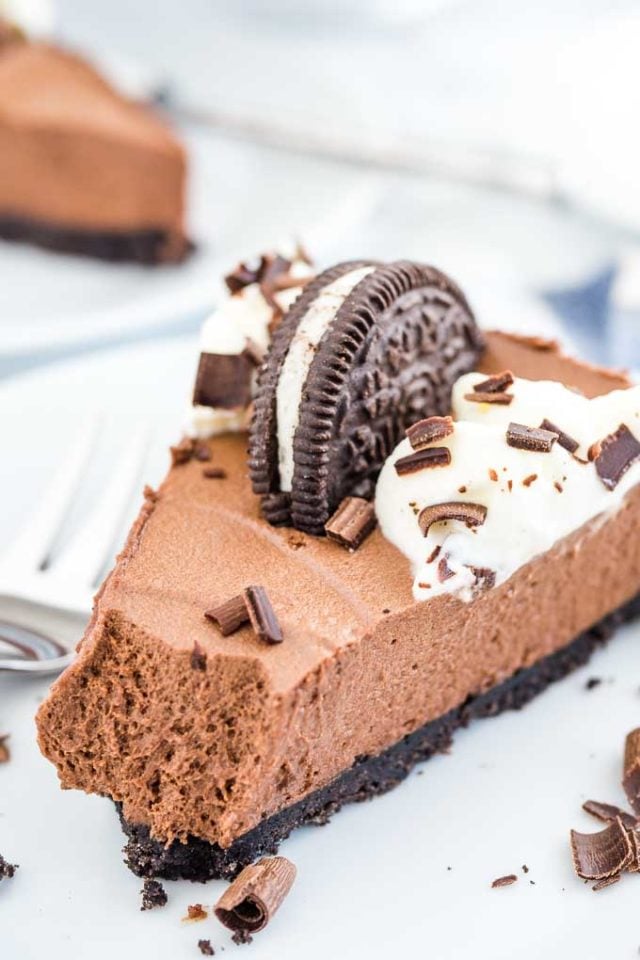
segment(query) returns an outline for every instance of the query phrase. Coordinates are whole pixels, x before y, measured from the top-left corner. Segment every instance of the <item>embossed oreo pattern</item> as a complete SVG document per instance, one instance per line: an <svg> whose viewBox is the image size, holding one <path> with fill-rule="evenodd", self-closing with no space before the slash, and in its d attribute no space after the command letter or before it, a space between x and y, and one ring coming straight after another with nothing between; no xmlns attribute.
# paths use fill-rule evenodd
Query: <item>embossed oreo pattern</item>
<svg viewBox="0 0 640 960"><path fill-rule="evenodd" d="M433 268L401 260L388 266L381 265L360 283L346 299L318 347L308 374L293 447L294 471L291 494L279 492L275 396L279 373L297 325L319 291L339 276L368 263L362 262L343 264L319 276L306 289L282 323L261 372L250 439L250 467L254 491L261 496L264 516L274 524L290 524L308 533L323 535L324 523L347 494L371 498L380 467L402 437L406 427L420 418L449 412L452 385L459 376L473 368L482 348L482 339L464 295L448 277Z"/></svg>

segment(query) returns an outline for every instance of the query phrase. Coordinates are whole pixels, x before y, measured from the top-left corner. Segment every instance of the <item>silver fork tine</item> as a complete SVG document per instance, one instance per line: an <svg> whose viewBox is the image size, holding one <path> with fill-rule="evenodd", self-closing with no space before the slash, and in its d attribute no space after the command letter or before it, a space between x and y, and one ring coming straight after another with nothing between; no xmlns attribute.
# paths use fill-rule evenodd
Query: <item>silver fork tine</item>
<svg viewBox="0 0 640 960"><path fill-rule="evenodd" d="M81 528L61 554L51 565L50 572L55 577L86 588L93 586L107 560L140 474L147 451L148 430L146 425L140 425L134 432L117 460L116 466L107 485L96 506L85 520Z"/></svg>
<svg viewBox="0 0 640 960"><path fill-rule="evenodd" d="M55 537L63 522L93 449L98 418L96 414L84 422L75 439L73 444L30 518L7 551L2 554L0 566L14 574L35 572L45 560Z"/></svg>

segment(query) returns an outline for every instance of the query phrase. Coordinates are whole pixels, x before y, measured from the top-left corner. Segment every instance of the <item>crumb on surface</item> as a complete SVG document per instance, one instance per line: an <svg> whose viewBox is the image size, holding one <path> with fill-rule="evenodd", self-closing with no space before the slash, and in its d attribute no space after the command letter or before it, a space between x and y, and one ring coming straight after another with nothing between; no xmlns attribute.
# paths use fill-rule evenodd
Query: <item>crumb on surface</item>
<svg viewBox="0 0 640 960"><path fill-rule="evenodd" d="M596 677L592 677L587 680L585 685L585 689L591 690L598 686L602 683L602 678Z"/></svg>
<svg viewBox="0 0 640 960"><path fill-rule="evenodd" d="M4 879L11 879L15 875L15 871L19 868L17 864L12 864L7 862L1 854L0 857L0 881Z"/></svg>
<svg viewBox="0 0 640 960"><path fill-rule="evenodd" d="M498 888L511 885L516 882L518 878L515 874L510 874L497 878L491 882L491 888Z"/></svg>
<svg viewBox="0 0 640 960"><path fill-rule="evenodd" d="M141 892L142 896L142 904L140 909L143 911L163 906L167 903L168 897L163 886L158 880L148 879L144 881L143 888Z"/></svg>
<svg viewBox="0 0 640 960"><path fill-rule="evenodd" d="M231 938L233 942L237 945L248 944L252 942L253 938L251 934L247 930L243 929L239 929L234 932Z"/></svg>
<svg viewBox="0 0 640 960"><path fill-rule="evenodd" d="M197 922L208 918L208 912L201 903L195 903L197 904L187 906L187 916L182 919L186 921Z"/></svg>
<svg viewBox="0 0 640 960"><path fill-rule="evenodd" d="M214 956L215 952L211 944L210 940L206 939L199 939L198 942L198 947L202 955L207 956Z"/></svg>

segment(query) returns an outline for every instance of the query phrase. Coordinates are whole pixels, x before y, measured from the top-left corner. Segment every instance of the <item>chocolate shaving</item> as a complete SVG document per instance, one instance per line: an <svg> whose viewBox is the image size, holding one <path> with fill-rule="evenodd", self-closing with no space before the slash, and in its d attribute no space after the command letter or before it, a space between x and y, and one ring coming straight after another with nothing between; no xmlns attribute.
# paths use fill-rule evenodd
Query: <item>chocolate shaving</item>
<svg viewBox="0 0 640 960"><path fill-rule="evenodd" d="M522 481L523 486L528 487L537 480L538 475L534 473L525 477Z"/></svg>
<svg viewBox="0 0 640 960"><path fill-rule="evenodd" d="M510 874L498 878L494 880L491 885L492 888L498 888L510 885L517 881L518 877L514 874Z"/></svg>
<svg viewBox="0 0 640 960"><path fill-rule="evenodd" d="M441 551L441 545L436 545L427 559L426 564L430 564L437 558Z"/></svg>
<svg viewBox="0 0 640 960"><path fill-rule="evenodd" d="M198 947L202 955L207 956L214 956L215 952L211 944L210 940L206 939L199 939L198 942Z"/></svg>
<svg viewBox="0 0 640 960"><path fill-rule="evenodd" d="M474 575L476 588L480 591L491 589L495 586L496 576L496 572L490 568L484 567L468 566Z"/></svg>
<svg viewBox="0 0 640 960"><path fill-rule="evenodd" d="M569 452L574 454L580 444L573 438L547 419L545 417L540 425L540 429L556 434L558 444Z"/></svg>
<svg viewBox="0 0 640 960"><path fill-rule="evenodd" d="M211 452L208 446L203 443L195 443L193 449L193 458L200 462L207 462L211 460Z"/></svg>
<svg viewBox="0 0 640 960"><path fill-rule="evenodd" d="M434 416L419 421L410 426L406 431L407 436L413 449L420 450L435 441L441 440L453 433L454 429L453 419L449 416L445 417Z"/></svg>
<svg viewBox="0 0 640 960"><path fill-rule="evenodd" d="M506 370L502 372L494 375L472 387L475 393L502 393L510 386L514 384L514 378L511 370Z"/></svg>
<svg viewBox="0 0 640 960"><path fill-rule="evenodd" d="M640 816L640 727L630 732L626 738L625 745L622 784L630 804L635 813Z"/></svg>
<svg viewBox="0 0 640 960"><path fill-rule="evenodd" d="M247 609L247 604L243 595L238 595L217 606L209 609L205 611L204 616L215 623L224 637L236 631L249 621L249 613Z"/></svg>
<svg viewBox="0 0 640 960"><path fill-rule="evenodd" d="M602 879L592 886L592 891L597 892L607 887L616 883L620 880L620 874L616 874L609 877Z"/></svg>
<svg viewBox="0 0 640 960"><path fill-rule="evenodd" d="M227 927L234 931L244 933L254 933L263 929L280 907L295 880L296 868L290 861L283 857L263 858L256 863L245 867L217 902L214 908L216 917Z"/></svg>
<svg viewBox="0 0 640 960"><path fill-rule="evenodd" d="M206 671L207 658L205 653L196 640L191 655L191 668L195 670Z"/></svg>
<svg viewBox="0 0 640 960"><path fill-rule="evenodd" d="M638 819L616 805L604 803L598 801L588 800L583 805L584 810L601 821L608 823L612 822L619 818L624 827L629 830L635 830L638 825Z"/></svg>
<svg viewBox="0 0 640 960"><path fill-rule="evenodd" d="M9 738L9 734L0 735L0 764L9 762L11 756L9 748L7 744Z"/></svg>
<svg viewBox="0 0 640 960"><path fill-rule="evenodd" d="M255 364L245 350L239 354L218 354L201 352L193 397L193 404L214 408L233 409L247 407L251 399L251 375Z"/></svg>
<svg viewBox="0 0 640 960"><path fill-rule="evenodd" d="M437 572L438 578L440 582L444 582L449 579L455 576L455 571L448 566L447 560L447 556L443 556L438 563Z"/></svg>
<svg viewBox="0 0 640 960"><path fill-rule="evenodd" d="M495 393L487 392L482 393L478 392L464 394L464 399L471 402L505 405L510 405L513 399L513 395L505 392L500 393L500 392Z"/></svg>
<svg viewBox="0 0 640 960"><path fill-rule="evenodd" d="M159 881L151 879L146 879L141 892L142 900L141 911L145 911L166 905L168 898L165 890L163 886Z"/></svg>
<svg viewBox="0 0 640 960"><path fill-rule="evenodd" d="M517 423L511 422L507 428L506 437L508 445L516 448L534 452L550 452L558 437L554 432L538 428L533 428Z"/></svg>
<svg viewBox="0 0 640 960"><path fill-rule="evenodd" d="M601 442L601 447L595 458L595 465L598 475L607 489L613 490L631 465L640 458L640 443L626 425L621 424L616 431L605 438Z"/></svg>
<svg viewBox="0 0 640 960"><path fill-rule="evenodd" d="M203 469L202 474L204 478L211 479L227 479L227 472L223 468L217 467L208 467Z"/></svg>
<svg viewBox="0 0 640 960"><path fill-rule="evenodd" d="M485 521L487 513L487 508L481 504L452 501L434 504L422 509L419 514L418 521L422 532L425 537L433 523L448 520L456 520L464 522L469 527L476 527L482 525Z"/></svg>
<svg viewBox="0 0 640 960"><path fill-rule="evenodd" d="M263 586L248 586L243 593L247 611L254 631L259 639L271 644L277 644L283 641L282 631L266 591Z"/></svg>
<svg viewBox="0 0 640 960"><path fill-rule="evenodd" d="M450 450L446 447L426 447L399 459L394 464L396 472L399 476L410 474L423 469L448 465L451 461L451 455Z"/></svg>
<svg viewBox="0 0 640 960"><path fill-rule="evenodd" d="M0 881L3 879L11 879L15 876L15 872L18 868L18 864L11 864L6 861L2 855L0 855Z"/></svg>
<svg viewBox="0 0 640 960"><path fill-rule="evenodd" d="M632 862L633 852L630 836L618 817L599 833L585 834L572 830L571 835L572 854L575 872L582 878L599 881L621 873Z"/></svg>
<svg viewBox="0 0 640 960"><path fill-rule="evenodd" d="M170 451L172 460L172 465L175 466L184 464L190 461L193 455L194 449L194 441L189 438L183 438L178 444L170 447Z"/></svg>
<svg viewBox="0 0 640 960"><path fill-rule="evenodd" d="M340 504L337 510L324 526L325 531L328 537L348 549L353 550L357 549L368 535L372 532L376 525L375 511L372 503L360 497L346 497Z"/></svg>

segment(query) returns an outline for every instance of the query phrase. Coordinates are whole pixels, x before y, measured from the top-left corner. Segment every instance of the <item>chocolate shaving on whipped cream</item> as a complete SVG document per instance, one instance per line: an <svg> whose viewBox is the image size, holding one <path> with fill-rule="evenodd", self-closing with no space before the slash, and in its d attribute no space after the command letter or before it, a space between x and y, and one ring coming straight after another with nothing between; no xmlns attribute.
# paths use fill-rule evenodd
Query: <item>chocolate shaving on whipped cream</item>
<svg viewBox="0 0 640 960"><path fill-rule="evenodd" d="M464 399L471 402L504 405L508 405L512 403L513 399L513 395L506 392L473 392L464 394Z"/></svg>
<svg viewBox="0 0 640 960"><path fill-rule="evenodd" d="M217 606L209 609L205 611L204 616L215 623L224 637L236 631L250 620L244 595L237 595Z"/></svg>
<svg viewBox="0 0 640 960"><path fill-rule="evenodd" d="M451 455L450 450L446 447L426 447L399 459L395 463L395 468L398 475L401 476L424 469L449 465L451 461Z"/></svg>
<svg viewBox="0 0 640 960"><path fill-rule="evenodd" d="M254 933L265 928L285 899L296 877L296 869L293 863L283 857L279 857L263 858L256 863L245 867L220 898L214 908L215 915L223 925L235 932Z"/></svg>
<svg viewBox="0 0 640 960"><path fill-rule="evenodd" d="M231 409L246 407L251 399L251 374L256 364L246 350L238 354L220 354L201 352L193 397L193 404L214 408Z"/></svg>
<svg viewBox="0 0 640 960"><path fill-rule="evenodd" d="M494 375L483 381L474 385L473 390L477 393L503 393L509 386L513 385L514 381L513 373L509 370L504 371Z"/></svg>
<svg viewBox="0 0 640 960"><path fill-rule="evenodd" d="M265 588L261 586L248 586L243 593L247 612L255 634L261 640L270 644L280 644L283 640L282 631Z"/></svg>
<svg viewBox="0 0 640 960"><path fill-rule="evenodd" d="M484 524L487 514L487 508L481 504L452 501L430 505L419 512L418 522L424 537L434 523L449 520L457 520L463 522L469 527L476 527Z"/></svg>
<svg viewBox="0 0 640 960"><path fill-rule="evenodd" d="M356 550L375 527L377 523L373 504L365 499L358 497L346 497L340 504L337 510L325 525L325 530L328 537L349 550Z"/></svg>
<svg viewBox="0 0 640 960"><path fill-rule="evenodd" d="M434 416L419 421L413 424L405 431L413 450L419 451L433 442L441 440L453 433L454 429L454 423L452 417L448 416L444 417Z"/></svg>
<svg viewBox="0 0 640 960"><path fill-rule="evenodd" d="M579 443L573 438L545 417L540 424L540 429L557 434L557 443L566 450L571 453L575 453L579 446Z"/></svg>
<svg viewBox="0 0 640 960"><path fill-rule="evenodd" d="M607 489L614 490L624 474L634 462L640 458L640 443L625 424L621 424L616 431L600 441L600 447L595 457L595 465L598 475Z"/></svg>
<svg viewBox="0 0 640 960"><path fill-rule="evenodd" d="M533 428L522 424L511 422L508 426L506 433L507 443L512 447L528 451L543 453L547 453L551 451L553 444L558 440L558 435L551 431L538 428Z"/></svg>

